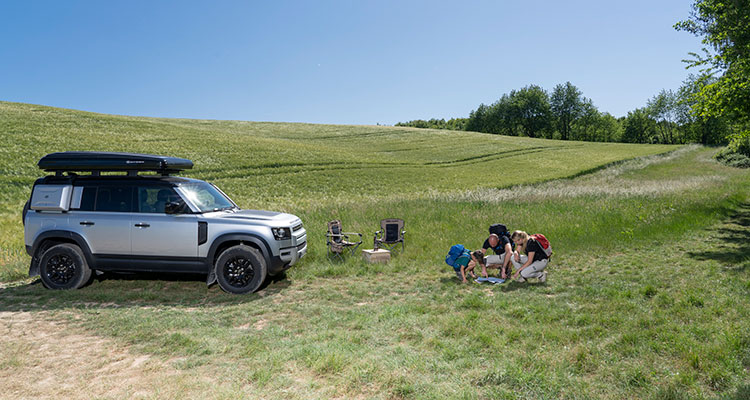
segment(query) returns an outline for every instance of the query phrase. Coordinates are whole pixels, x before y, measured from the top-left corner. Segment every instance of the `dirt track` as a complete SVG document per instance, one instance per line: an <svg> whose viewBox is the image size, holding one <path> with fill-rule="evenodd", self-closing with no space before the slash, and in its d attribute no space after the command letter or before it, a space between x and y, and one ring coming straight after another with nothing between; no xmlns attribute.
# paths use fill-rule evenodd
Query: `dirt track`
<svg viewBox="0 0 750 400"><path fill-rule="evenodd" d="M155 397L164 398L191 397L193 390L196 382L187 383L188 378L169 364L148 356L135 354L107 339L66 331L65 324L47 319L46 313L12 312L0 312L0 399L32 399L151 398Z"/></svg>

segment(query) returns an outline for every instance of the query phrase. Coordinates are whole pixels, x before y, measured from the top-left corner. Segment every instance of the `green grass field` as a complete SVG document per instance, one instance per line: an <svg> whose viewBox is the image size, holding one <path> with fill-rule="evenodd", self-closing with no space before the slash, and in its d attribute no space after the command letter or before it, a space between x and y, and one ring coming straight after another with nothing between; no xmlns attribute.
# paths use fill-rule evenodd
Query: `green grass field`
<svg viewBox="0 0 750 400"><path fill-rule="evenodd" d="M750 397L750 173L716 164L709 148L567 142L406 128L160 119L112 116L0 101L0 230L0 281L0 327L12 333L14 318L56 322L73 334L105 340L125 351L150 358L141 380L174 369L176 377L144 391L125 385L114 391L85 391L77 386L56 388L63 397L352 398L566 398L742 399ZM24 251L20 212L35 178L42 176L35 162L46 153L67 150L100 150L156 153L191 158L197 167L186 175L215 182L244 208L264 208L290 212L302 217L309 234L309 255L284 278L253 295L231 296L200 281L165 276L101 280L74 292L50 292L24 278L29 260ZM556 249L547 284L460 285L442 259L452 243L480 247L489 224L502 221L512 228L545 233ZM354 256L345 262L329 262L325 256L325 221L336 218L368 238L386 216L404 218L407 231L407 250L387 265L367 265ZM30 390L25 378L41 363L29 355L35 344L25 335L0 338L0 377L19 393Z"/></svg>

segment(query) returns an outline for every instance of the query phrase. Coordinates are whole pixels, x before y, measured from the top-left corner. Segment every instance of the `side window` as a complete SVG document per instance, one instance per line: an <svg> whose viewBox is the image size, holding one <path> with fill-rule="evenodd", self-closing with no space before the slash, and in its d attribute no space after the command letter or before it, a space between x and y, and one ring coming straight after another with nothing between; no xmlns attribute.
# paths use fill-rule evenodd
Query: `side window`
<svg viewBox="0 0 750 400"><path fill-rule="evenodd" d="M75 186L73 190L70 207L71 210L88 211L94 211L95 202L96 196L97 191L95 186Z"/></svg>
<svg viewBox="0 0 750 400"><path fill-rule="evenodd" d="M94 211L94 207L96 198L96 191L97 193L96 187L88 186L83 188L80 204L78 209L82 211Z"/></svg>
<svg viewBox="0 0 750 400"><path fill-rule="evenodd" d="M132 212L133 194L132 187L110 186L100 186L97 191L95 206L95 211L122 212Z"/></svg>
<svg viewBox="0 0 750 400"><path fill-rule="evenodd" d="M137 212L144 213L165 213L165 205L169 202L176 202L183 203L181 198L172 187L164 186L145 186L137 188L138 207Z"/></svg>

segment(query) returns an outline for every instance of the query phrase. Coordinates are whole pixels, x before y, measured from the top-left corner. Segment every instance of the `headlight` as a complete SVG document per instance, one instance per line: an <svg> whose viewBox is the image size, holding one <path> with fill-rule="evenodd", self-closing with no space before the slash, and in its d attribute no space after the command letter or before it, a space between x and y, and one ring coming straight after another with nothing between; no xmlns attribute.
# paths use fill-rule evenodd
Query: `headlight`
<svg viewBox="0 0 750 400"><path fill-rule="evenodd" d="M271 228L273 234L275 239L277 240L281 240L290 239L291 237L291 232L290 228Z"/></svg>

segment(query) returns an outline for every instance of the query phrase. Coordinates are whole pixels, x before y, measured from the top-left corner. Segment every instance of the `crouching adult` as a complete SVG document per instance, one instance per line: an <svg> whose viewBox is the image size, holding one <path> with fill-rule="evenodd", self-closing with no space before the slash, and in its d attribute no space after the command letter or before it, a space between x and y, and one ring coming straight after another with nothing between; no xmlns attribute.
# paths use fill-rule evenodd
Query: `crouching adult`
<svg viewBox="0 0 750 400"><path fill-rule="evenodd" d="M514 256L512 262L516 270L512 278L524 283L527 279L536 278L541 282L545 282L548 274L545 270L549 260L543 248L538 242L523 231L514 231L511 238L516 245L517 252Z"/></svg>
<svg viewBox="0 0 750 400"><path fill-rule="evenodd" d="M500 269L500 276L503 280L509 278L511 270L510 269L513 251L513 247L510 238L506 235L499 235L492 233L485 241L481 251L484 255L488 249L492 249L495 254L493 255L487 255L484 259L484 263L481 264L482 268L482 275L487 278L487 269Z"/></svg>

